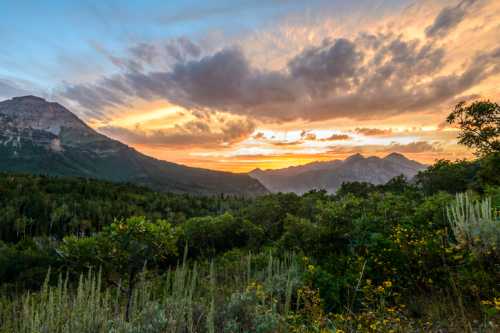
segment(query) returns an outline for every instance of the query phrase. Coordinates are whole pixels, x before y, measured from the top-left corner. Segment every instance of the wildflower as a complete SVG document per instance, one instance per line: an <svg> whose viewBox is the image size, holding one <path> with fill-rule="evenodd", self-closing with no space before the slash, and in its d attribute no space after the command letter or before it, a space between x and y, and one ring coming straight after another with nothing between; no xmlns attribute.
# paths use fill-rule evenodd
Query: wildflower
<svg viewBox="0 0 500 333"><path fill-rule="evenodd" d="M382 286L378 286L376 290L377 293L383 293L385 290L386 289Z"/></svg>
<svg viewBox="0 0 500 333"><path fill-rule="evenodd" d="M389 280L383 282L383 286L386 288L388 288L392 287L392 282Z"/></svg>

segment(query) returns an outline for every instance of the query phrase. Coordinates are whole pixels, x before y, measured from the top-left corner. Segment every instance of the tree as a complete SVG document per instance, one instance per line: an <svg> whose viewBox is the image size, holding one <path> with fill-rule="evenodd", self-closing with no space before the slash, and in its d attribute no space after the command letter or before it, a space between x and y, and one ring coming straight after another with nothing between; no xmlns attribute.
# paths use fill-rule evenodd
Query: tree
<svg viewBox="0 0 500 333"><path fill-rule="evenodd" d="M230 213L225 213L219 216L213 216L195 217L188 220L180 227L183 232L182 239L189 248L190 255L211 257L229 250L236 247L243 247L247 246L256 247L260 244L264 235L263 229L247 220L235 218Z"/></svg>
<svg viewBox="0 0 500 333"><path fill-rule="evenodd" d="M91 265L99 265L112 273L117 273L121 277L126 278L127 284L126 294L127 298L126 317L128 321L133 290L138 280L138 274L146 265L158 264L177 254L177 232L166 220L158 220L153 223L149 221L144 217L132 217L125 220L118 220L108 226L100 233L92 237L79 238L72 236L65 238L58 252L70 263L85 264L87 267ZM117 285L121 285L115 281L110 281Z"/></svg>
<svg viewBox="0 0 500 333"><path fill-rule="evenodd" d="M366 197L372 192L376 191L376 186L372 184L367 182L362 182L354 181L352 182L343 182L340 188L337 190L336 195L339 197L344 197L350 194L354 195L358 197Z"/></svg>
<svg viewBox="0 0 500 333"><path fill-rule="evenodd" d="M476 176L479 166L477 162L464 160L460 160L453 162L446 160L437 160L435 164L423 171L420 171L416 176L416 182L422 189L425 194L430 195L443 191L454 194L456 193L463 192L475 186Z"/></svg>
<svg viewBox="0 0 500 333"><path fill-rule="evenodd" d="M413 188L404 175L400 175L390 179L386 184L382 185L379 185L378 188L385 192L399 193L403 193Z"/></svg>
<svg viewBox="0 0 500 333"><path fill-rule="evenodd" d="M480 168L478 172L478 177L480 182L483 187L489 186L500 186L500 153L494 153L487 156L479 160Z"/></svg>
<svg viewBox="0 0 500 333"><path fill-rule="evenodd" d="M103 241L102 246L108 250L109 255L107 259L118 271L128 276L126 319L129 320L130 303L134 286L137 282L136 278L138 274L148 261L157 263L168 258L168 256L176 253L176 232L166 220L158 220L154 223L149 222L143 217L132 217L122 221L118 221L105 228L101 235Z"/></svg>
<svg viewBox="0 0 500 333"><path fill-rule="evenodd" d="M459 143L476 150L476 155L483 156L496 152L500 152L500 105L489 101L476 101L470 104L463 101L457 104L452 112L447 118L448 123L457 125L460 129L458 137Z"/></svg>

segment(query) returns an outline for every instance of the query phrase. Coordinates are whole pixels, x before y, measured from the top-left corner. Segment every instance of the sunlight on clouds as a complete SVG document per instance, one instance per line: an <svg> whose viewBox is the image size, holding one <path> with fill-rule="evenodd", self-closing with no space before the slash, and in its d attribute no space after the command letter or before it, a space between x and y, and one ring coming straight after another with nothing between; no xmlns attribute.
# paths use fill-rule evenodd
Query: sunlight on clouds
<svg viewBox="0 0 500 333"><path fill-rule="evenodd" d="M125 135L124 140L139 150L156 157L190 165L230 171L248 171L256 167L275 168L335 158L343 158L357 152L369 155L383 156L393 149L422 162L430 163L439 158L462 158L471 156L470 151L456 144L456 130L446 125L445 120L453 105L460 100L480 97L494 100L500 97L498 86L500 78L495 62L484 64L476 82L434 101L434 82L438 81L436 95L470 78L460 76L468 69L474 70L475 58L480 52L490 51L498 45L500 1L468 1L456 22L444 27L437 25L436 19L443 8L457 6L458 2L424 0L403 8L386 8L375 3L369 8L359 8L347 13L325 12L292 13L258 29L229 37L223 33L209 32L203 45L206 57L198 62L181 62L176 72L167 72L165 77L177 79L185 85L178 86L168 81L162 89L180 92L180 96L175 95L141 103L132 97L133 106L113 108L105 121L93 123L94 128L115 128L113 133ZM294 70L321 75L325 67L313 67L325 57L323 48L332 51L336 38L344 38L364 52L357 62L369 74L356 72L360 81L366 80L373 85L357 87L357 76L325 88L319 85L306 93L305 97L295 94L305 88L304 77L291 75ZM305 103L310 99L323 97L335 89L344 89L342 97L348 99L362 90L369 98L364 101L355 100L348 104L328 105L333 101L326 98L324 104ZM406 80L398 81L388 76L384 78L385 71L394 71L401 77L406 73L401 64L408 66L413 73ZM378 92L377 87L392 80L409 93L399 95L390 84ZM368 34L377 43L387 43L385 51L369 46ZM430 102L421 108L413 107L422 101L413 97L429 98ZM242 52L217 52L237 45ZM393 95L410 101L401 104L391 99ZM334 68L331 75L352 75ZM435 64L426 62L427 56L436 56ZM296 60L298 67L290 66L290 60ZM158 79L146 75L143 80ZM226 85L225 78L235 81ZM296 57L304 54L310 58ZM368 94L372 90L378 94Z"/></svg>
<svg viewBox="0 0 500 333"><path fill-rule="evenodd" d="M139 124L143 125L149 129L162 128L169 125L178 123L182 121L186 121L188 117L183 113L184 109L177 106L168 106L170 107L152 110L148 112L143 112L126 114L109 122L109 124L114 126L133 127Z"/></svg>

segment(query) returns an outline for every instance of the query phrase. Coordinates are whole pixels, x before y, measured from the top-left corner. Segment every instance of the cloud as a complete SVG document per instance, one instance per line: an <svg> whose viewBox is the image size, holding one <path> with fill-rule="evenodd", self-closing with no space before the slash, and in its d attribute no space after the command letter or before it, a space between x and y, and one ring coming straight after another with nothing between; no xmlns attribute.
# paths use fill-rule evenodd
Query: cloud
<svg viewBox="0 0 500 333"><path fill-rule="evenodd" d="M319 94L333 86L335 88L348 88L350 79L356 75L363 57L363 53L358 50L354 42L341 38L333 41L328 39L324 40L321 46L308 48L291 60L288 65L291 76L296 79L301 79L305 81L312 94Z"/></svg>
<svg viewBox="0 0 500 333"><path fill-rule="evenodd" d="M132 71L138 71L143 70L143 65L140 58L136 59L136 56L130 57L123 57L117 56L112 52L107 49L99 43L95 41L91 41L90 44L92 48L107 59L115 66L123 70ZM131 48L133 53L139 52L140 45L136 50L137 46Z"/></svg>
<svg viewBox="0 0 500 333"><path fill-rule="evenodd" d="M290 146L295 146L300 145L304 143L302 140L297 140L295 141L282 141L272 142L272 145L277 146L283 147Z"/></svg>
<svg viewBox="0 0 500 333"><path fill-rule="evenodd" d="M425 32L427 37L441 37L445 36L448 32L462 22L466 16L467 12L472 5L477 1L475 0L464 0L459 3L455 6L446 7L440 11L433 23L433 24L426 28Z"/></svg>
<svg viewBox="0 0 500 333"><path fill-rule="evenodd" d="M416 141L405 144L394 142L388 145L374 145L352 146L341 146L337 145L329 147L330 149L327 153L340 154L350 154L361 153L365 154L386 153L396 152L406 154L438 153L443 152L443 149L436 143L430 143L426 141Z"/></svg>
<svg viewBox="0 0 500 333"><path fill-rule="evenodd" d="M303 139L309 141L315 141L317 138L316 134L312 133L307 133L304 137Z"/></svg>
<svg viewBox="0 0 500 333"><path fill-rule="evenodd" d="M417 39L389 32L375 34L364 32L352 38L325 39L318 45L308 47L291 58L284 68L277 70L255 67L239 47L228 47L202 57L199 48L187 39L177 39L167 46L167 56L176 59L176 63L167 70L147 71L136 70L128 61L122 66L123 72L90 84L67 85L60 93L63 97L79 103L82 107L93 110L123 105L137 98L147 100L163 99L196 112L225 112L261 121L282 122L294 120L319 121L344 117L360 120L420 111L438 106L461 95L493 75L500 73L500 48L482 51L471 58L464 60L463 65L452 70L448 68L445 48L431 38ZM445 35L461 18L459 10L466 11L474 1L465 1L455 7L449 7L453 15L440 13L433 24L427 30L428 36ZM143 66L137 59L150 59L148 51L143 54L135 50L136 56L133 60Z"/></svg>
<svg viewBox="0 0 500 333"><path fill-rule="evenodd" d="M407 144L393 143L384 150L388 152L410 153L414 153L435 152L440 152L444 150L437 145L424 141L418 141L416 142L412 142Z"/></svg>
<svg viewBox="0 0 500 333"><path fill-rule="evenodd" d="M315 141L317 138L316 134L307 131L303 129L300 135L300 136L302 140L311 141Z"/></svg>
<svg viewBox="0 0 500 333"><path fill-rule="evenodd" d="M356 133L361 134L367 136L379 136L390 135L393 133L391 129L387 129L369 128L356 128L355 131Z"/></svg>
<svg viewBox="0 0 500 333"><path fill-rule="evenodd" d="M202 51L200 47L192 41L184 37L181 37L168 41L165 47L168 55L178 62L182 62L190 58L197 58L201 55Z"/></svg>
<svg viewBox="0 0 500 333"><path fill-rule="evenodd" d="M210 125L206 121L198 120L193 120L181 125L177 125L173 128L154 130L142 130L139 125L135 129L113 126L107 126L99 128L99 131L116 139L124 141L130 144L176 147L180 148L193 147L216 148L227 147L246 139L255 131L255 124L248 120L232 119L219 124L220 129L216 131L212 130Z"/></svg>
<svg viewBox="0 0 500 333"><path fill-rule="evenodd" d="M259 132L255 134L252 138L256 140L266 139L264 138L266 138L264 133L263 132Z"/></svg>
<svg viewBox="0 0 500 333"><path fill-rule="evenodd" d="M332 134L332 135L326 138L323 138L319 140L321 141L338 141L349 140L352 138L348 135L344 134Z"/></svg>
<svg viewBox="0 0 500 333"><path fill-rule="evenodd" d="M0 98L8 98L17 96L28 95L29 91L20 86L16 83L10 80L0 78Z"/></svg>
<svg viewBox="0 0 500 333"><path fill-rule="evenodd" d="M145 42L140 42L133 45L124 51L124 55L119 56L112 52L96 41L90 41L92 48L109 60L114 65L125 72L142 72L147 68L153 68L164 64L181 63L189 60L198 58L203 51L199 45L185 37L179 37L166 40L167 41L155 43Z"/></svg>
<svg viewBox="0 0 500 333"><path fill-rule="evenodd" d="M154 60L159 56L159 53L156 46L152 44L142 42L132 46L129 50L129 51L134 58L141 61L142 63L149 64L153 64Z"/></svg>

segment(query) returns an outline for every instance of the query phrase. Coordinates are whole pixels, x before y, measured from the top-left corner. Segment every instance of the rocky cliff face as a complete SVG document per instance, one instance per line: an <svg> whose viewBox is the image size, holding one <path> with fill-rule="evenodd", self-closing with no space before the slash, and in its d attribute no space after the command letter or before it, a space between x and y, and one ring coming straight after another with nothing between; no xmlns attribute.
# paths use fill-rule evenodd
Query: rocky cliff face
<svg viewBox="0 0 500 333"><path fill-rule="evenodd" d="M117 181L131 182L150 187L157 190L201 194L209 194L256 195L268 192L257 180L245 175L194 168L155 159L142 154L126 145L98 133L60 104L48 102L36 96L23 96L0 102L0 171L23 172L54 175L87 177Z"/></svg>
<svg viewBox="0 0 500 333"><path fill-rule="evenodd" d="M25 96L23 97L17 97L0 103L0 115L6 118L8 121L7 125L20 129L29 129L38 130L51 133L55 135L60 135L63 128L68 128L77 129L83 133L92 134L96 133L77 117L58 103L50 103L42 98L34 96Z"/></svg>
<svg viewBox="0 0 500 333"><path fill-rule="evenodd" d="M102 141L104 137L89 127L77 117L58 103L50 103L39 97L33 96L25 96L23 97L16 97L10 100L0 102L0 145L9 146L20 149L23 144L32 144L43 147L58 152L63 150L64 146L81 145L89 141Z"/></svg>

